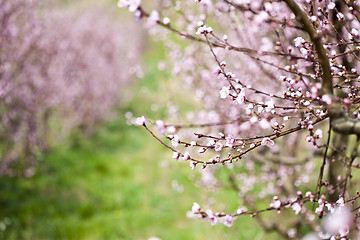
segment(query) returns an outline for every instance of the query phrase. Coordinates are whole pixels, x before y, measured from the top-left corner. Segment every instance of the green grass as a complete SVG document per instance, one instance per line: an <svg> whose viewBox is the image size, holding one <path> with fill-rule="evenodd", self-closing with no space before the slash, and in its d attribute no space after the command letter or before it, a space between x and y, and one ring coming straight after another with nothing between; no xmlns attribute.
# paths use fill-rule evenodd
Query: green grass
<svg viewBox="0 0 360 240"><path fill-rule="evenodd" d="M50 152L40 164L34 177L28 179L3 177L0 180L1 198L0 221L7 227L0 232L0 238L7 239L147 239L152 236L157 236L163 239L217 239L223 237L227 239L238 239L239 234L254 236L255 231L243 231L244 225L250 228L251 225L240 220L232 229L220 225L212 227L209 223L186 218L186 212L191 209L193 201L201 202L204 198L202 190L194 186L189 179L189 175L198 174L191 171L188 164L173 161L169 152L165 151L146 134L142 128L128 127L122 119L99 129L91 139L78 139L74 142L65 146L58 147ZM182 194L172 189L171 182L175 180L186 188ZM163 161L168 163L168 167L160 167Z"/></svg>

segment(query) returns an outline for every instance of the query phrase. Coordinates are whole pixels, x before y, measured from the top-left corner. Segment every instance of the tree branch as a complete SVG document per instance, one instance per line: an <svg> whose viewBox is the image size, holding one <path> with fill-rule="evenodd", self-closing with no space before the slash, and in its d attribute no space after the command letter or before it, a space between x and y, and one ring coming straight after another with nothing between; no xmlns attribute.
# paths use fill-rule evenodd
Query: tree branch
<svg viewBox="0 0 360 240"><path fill-rule="evenodd" d="M321 38L317 32L315 28L309 19L308 14L303 11L294 0L284 0L284 1L295 15L298 21L303 25L303 29L307 32L312 42L314 43L315 49L318 55L318 59L322 69L323 74L322 77L322 86L325 94L328 94L333 97L334 96L333 91L333 84L330 65L329 59L323 46L323 43Z"/></svg>

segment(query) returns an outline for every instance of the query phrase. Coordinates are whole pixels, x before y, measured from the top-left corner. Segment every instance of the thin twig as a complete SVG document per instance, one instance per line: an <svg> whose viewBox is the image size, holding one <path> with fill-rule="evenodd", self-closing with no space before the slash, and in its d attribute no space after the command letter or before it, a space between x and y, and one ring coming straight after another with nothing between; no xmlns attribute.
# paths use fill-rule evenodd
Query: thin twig
<svg viewBox="0 0 360 240"><path fill-rule="evenodd" d="M320 171L317 183L317 187L318 197L319 197L321 193L322 181L323 176L324 172L324 170L326 163L327 155L330 143L331 133L331 126L329 123L328 136L327 142L323 158L322 164L320 168Z"/></svg>

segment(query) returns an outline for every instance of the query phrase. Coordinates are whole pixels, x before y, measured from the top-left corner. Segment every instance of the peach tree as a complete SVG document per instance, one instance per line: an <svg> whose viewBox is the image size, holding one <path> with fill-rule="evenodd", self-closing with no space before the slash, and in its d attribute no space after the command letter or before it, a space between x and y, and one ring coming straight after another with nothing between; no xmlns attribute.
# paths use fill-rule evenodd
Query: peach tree
<svg viewBox="0 0 360 240"><path fill-rule="evenodd" d="M359 210L359 168L358 151L360 128L359 100L360 42L360 2L352 0L217 0L156 1L156 6L151 9L139 0L118 0L118 6L133 12L136 18L142 21L153 38L162 41L167 51L172 79L180 79L190 97L194 99L195 110L187 114L185 122L177 123L178 113L175 106L166 120L153 120L142 117L134 119L134 123L143 127L161 144L173 152L173 159L189 162L191 168L208 177L203 186L217 185L215 174L220 167L227 169L227 180L239 198L239 208L229 212L201 208L201 203L193 203L191 216L207 220L213 225L221 223L231 227L235 219L249 214L265 231L275 231L284 238L305 239L347 239L360 237ZM274 212L275 216L269 217L263 212Z"/></svg>

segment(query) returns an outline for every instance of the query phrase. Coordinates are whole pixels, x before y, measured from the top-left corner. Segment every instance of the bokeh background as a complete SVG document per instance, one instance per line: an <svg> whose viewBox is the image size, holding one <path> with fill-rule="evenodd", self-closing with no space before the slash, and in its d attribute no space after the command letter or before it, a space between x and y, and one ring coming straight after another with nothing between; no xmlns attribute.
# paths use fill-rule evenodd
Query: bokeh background
<svg viewBox="0 0 360 240"><path fill-rule="evenodd" d="M205 191L199 182L202 176L196 171L191 171L188 163L172 160L171 154L146 133L144 129L131 124L133 118L144 115L153 120L165 118L174 97L168 90L177 86L166 69L166 55L161 41L155 41L147 35L141 23L137 22L126 10L118 9L114 0L92 1L60 1L0 0L1 38L0 109L1 113L0 136L1 175L0 180L0 239L183 239L262 239L271 237L258 229L256 222L246 216L236 221L231 229L221 224L213 227L207 222L186 218L194 202L212 204L233 210L238 207L237 196L225 180L221 188ZM184 111L191 108L191 102L183 98L177 102ZM221 180L221 170L216 173Z"/></svg>

